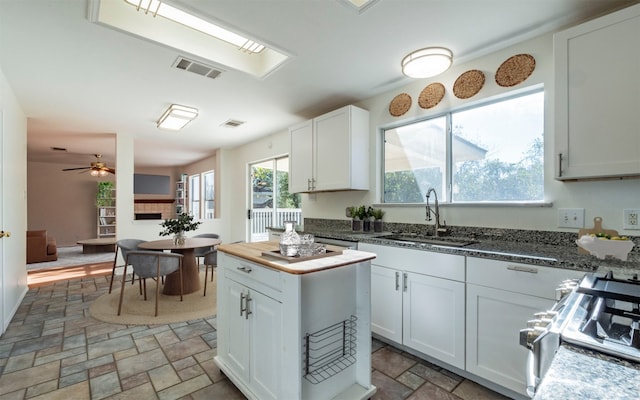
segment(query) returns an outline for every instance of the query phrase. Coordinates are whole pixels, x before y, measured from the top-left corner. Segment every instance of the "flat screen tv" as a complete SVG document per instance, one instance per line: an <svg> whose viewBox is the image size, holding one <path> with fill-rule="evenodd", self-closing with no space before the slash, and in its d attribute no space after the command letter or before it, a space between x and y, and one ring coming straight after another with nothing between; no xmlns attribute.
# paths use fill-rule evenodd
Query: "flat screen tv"
<svg viewBox="0 0 640 400"><path fill-rule="evenodd" d="M168 195L172 194L170 186L170 176L160 175L134 174L134 194L153 194Z"/></svg>

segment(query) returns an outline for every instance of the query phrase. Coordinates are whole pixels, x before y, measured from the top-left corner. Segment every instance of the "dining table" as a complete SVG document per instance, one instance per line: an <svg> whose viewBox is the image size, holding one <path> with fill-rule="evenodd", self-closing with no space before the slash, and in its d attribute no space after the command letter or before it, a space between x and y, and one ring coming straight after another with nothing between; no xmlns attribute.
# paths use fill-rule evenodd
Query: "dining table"
<svg viewBox="0 0 640 400"><path fill-rule="evenodd" d="M195 292L200 289L200 283L199 266L195 256L195 248L213 247L221 243L221 239L205 238L186 238L184 244L176 244L173 239L167 239L143 242L137 246L141 249L148 250L166 250L183 255L182 263L183 275L183 294L187 294ZM165 282L162 293L166 295L180 295L180 279L179 270L166 276Z"/></svg>

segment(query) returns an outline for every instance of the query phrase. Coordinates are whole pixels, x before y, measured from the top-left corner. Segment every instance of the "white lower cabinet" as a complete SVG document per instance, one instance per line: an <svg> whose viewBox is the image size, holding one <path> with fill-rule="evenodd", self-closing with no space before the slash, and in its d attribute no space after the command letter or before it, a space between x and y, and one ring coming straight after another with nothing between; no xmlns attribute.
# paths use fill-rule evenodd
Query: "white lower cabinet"
<svg viewBox="0 0 640 400"><path fill-rule="evenodd" d="M408 347L458 368L464 369L464 320L465 304L464 257L416 250L366 244L359 244L359 250L376 253L377 258L372 261L371 274L371 300L372 332L390 340Z"/></svg>
<svg viewBox="0 0 640 400"><path fill-rule="evenodd" d="M582 277L584 272L532 265L467 257L467 309L466 332L466 371L521 394L526 395L526 385L525 370L527 350L519 344L519 331L527 326L527 321L533 318L534 313L548 310L555 302L555 289L563 280Z"/></svg>
<svg viewBox="0 0 640 400"><path fill-rule="evenodd" d="M229 279L226 283L225 288L226 306L230 309L225 319L225 327L220 327L227 331L228 344L219 350L224 352L229 366L235 373L244 380L255 394L261 399L279 399L279 385L280 358L276 353L281 346L281 330L282 310L281 303L249 287Z"/></svg>

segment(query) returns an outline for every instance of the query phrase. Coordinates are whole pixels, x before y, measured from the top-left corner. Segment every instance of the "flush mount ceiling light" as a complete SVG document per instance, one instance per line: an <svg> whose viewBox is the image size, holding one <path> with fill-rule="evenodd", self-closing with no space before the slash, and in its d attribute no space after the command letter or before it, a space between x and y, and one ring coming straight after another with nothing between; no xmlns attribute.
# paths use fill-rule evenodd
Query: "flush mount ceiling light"
<svg viewBox="0 0 640 400"><path fill-rule="evenodd" d="M403 74L409 77L416 78L426 78L435 76L444 72L452 65L452 52L448 49L441 47L429 47L414 51L402 59L401 64Z"/></svg>
<svg viewBox="0 0 640 400"><path fill-rule="evenodd" d="M88 0L89 7L88 14L90 21L113 29L164 45L170 48L194 56L200 63L205 61L235 69L262 79L285 63L290 57L281 50L277 50L271 45L267 46L241 33L224 28L224 22L215 20L212 15L195 13L192 5L171 5L161 0ZM181 2L194 4L195 2Z"/></svg>
<svg viewBox="0 0 640 400"><path fill-rule="evenodd" d="M198 110L190 107L174 104L172 104L162 115L157 122L157 127L163 129L176 131L182 129L190 122L196 118L198 114Z"/></svg>

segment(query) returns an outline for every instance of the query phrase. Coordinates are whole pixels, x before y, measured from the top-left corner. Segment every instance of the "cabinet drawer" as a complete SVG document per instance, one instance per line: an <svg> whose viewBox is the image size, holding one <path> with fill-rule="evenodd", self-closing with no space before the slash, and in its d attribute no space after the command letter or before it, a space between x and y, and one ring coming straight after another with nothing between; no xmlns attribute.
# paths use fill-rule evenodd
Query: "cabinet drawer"
<svg viewBox="0 0 640 400"><path fill-rule="evenodd" d="M555 290L559 283L566 279L581 278L586 272L534 265L467 257L467 283L490 287L551 299L555 299Z"/></svg>
<svg viewBox="0 0 640 400"><path fill-rule="evenodd" d="M428 275L452 280L465 281L465 257L463 256L418 250L387 246L375 245L364 243L358 243L359 250L372 252L376 254L376 259L372 260L372 264L419 274Z"/></svg>
<svg viewBox="0 0 640 400"><path fill-rule="evenodd" d="M282 282L280 272L224 253L219 253L219 257L222 256L220 265L225 268L225 274L232 279L249 287L260 290L260 286L270 288L280 292L282 288Z"/></svg>

